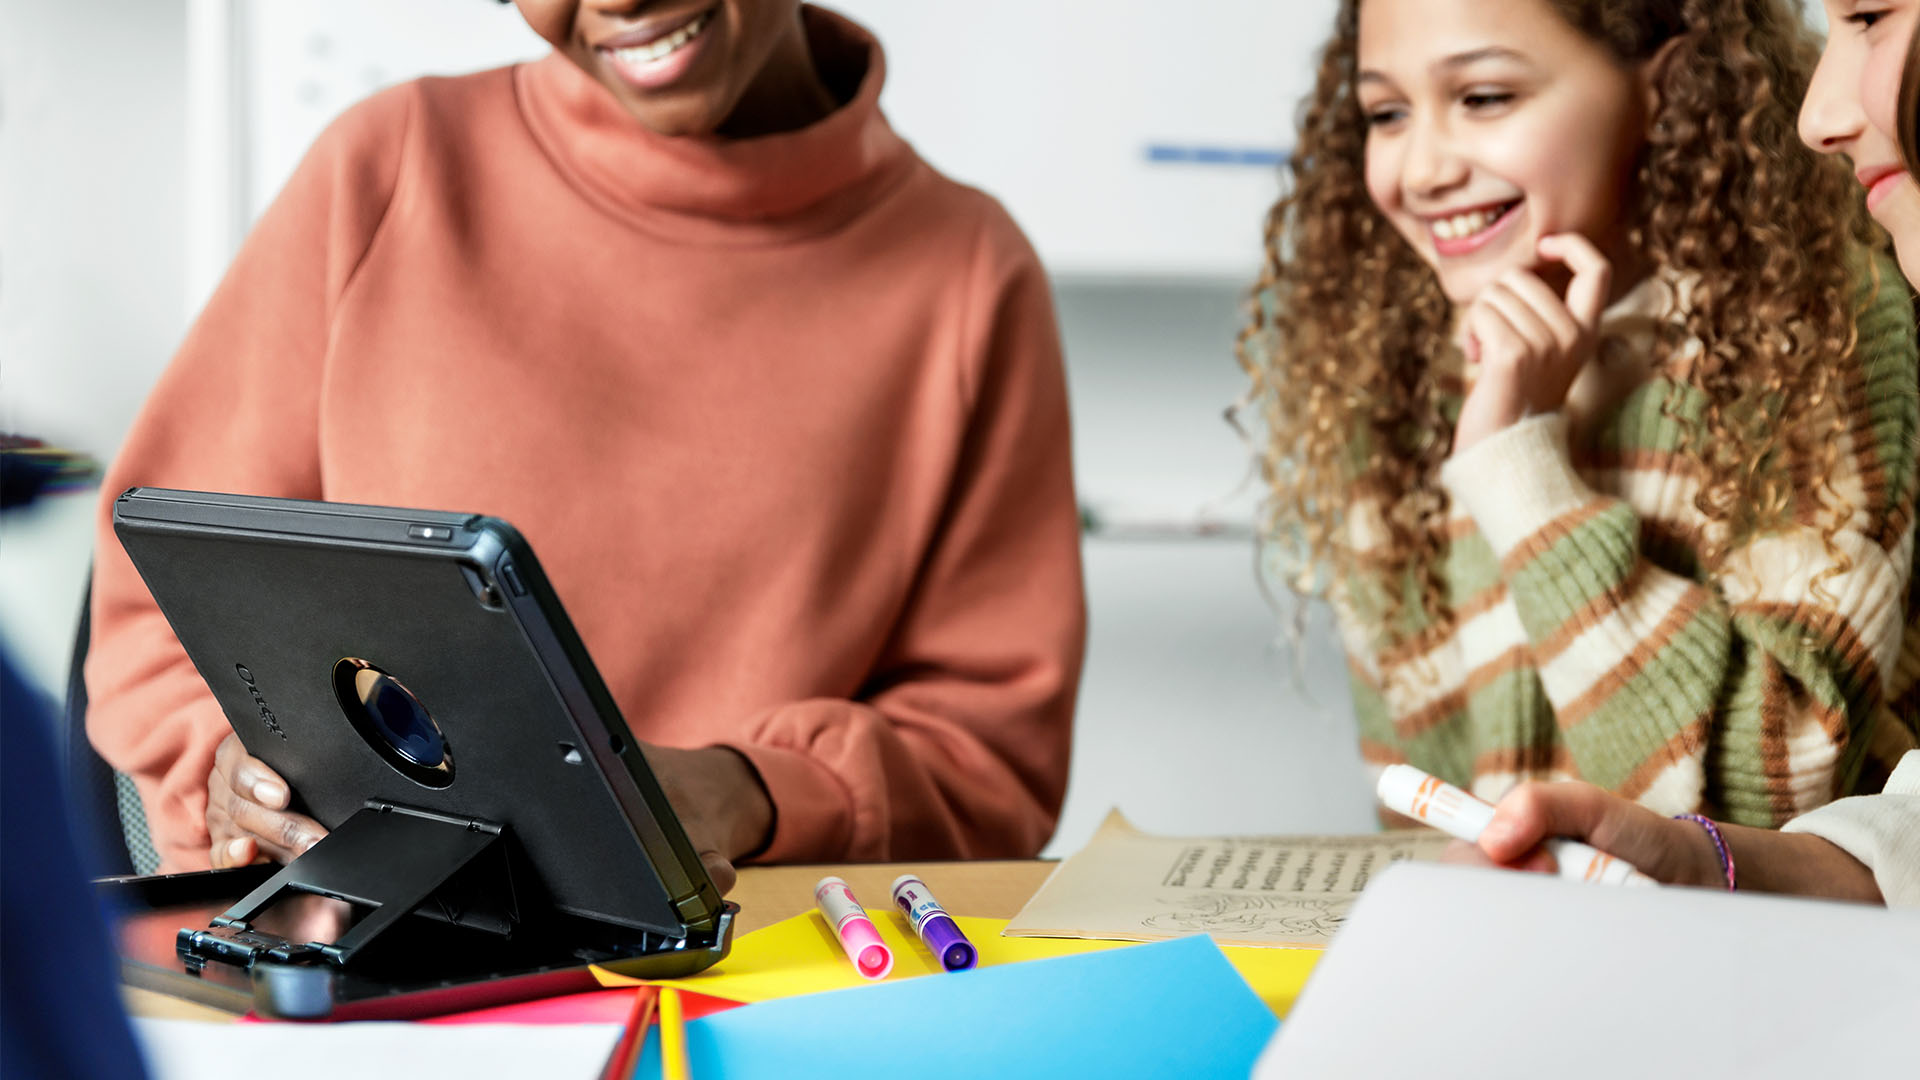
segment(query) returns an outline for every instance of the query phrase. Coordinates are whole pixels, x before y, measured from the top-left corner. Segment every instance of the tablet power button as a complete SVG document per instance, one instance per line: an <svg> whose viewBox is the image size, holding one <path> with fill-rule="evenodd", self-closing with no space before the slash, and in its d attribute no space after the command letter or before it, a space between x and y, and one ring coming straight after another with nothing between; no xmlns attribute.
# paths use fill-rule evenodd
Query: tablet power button
<svg viewBox="0 0 1920 1080"><path fill-rule="evenodd" d="M412 539L438 541L451 541L453 534L451 527L420 524L410 524L407 530L408 536Z"/></svg>
<svg viewBox="0 0 1920 1080"><path fill-rule="evenodd" d="M517 596L527 596L527 590L512 563L504 561L498 565L499 576L513 594Z"/></svg>

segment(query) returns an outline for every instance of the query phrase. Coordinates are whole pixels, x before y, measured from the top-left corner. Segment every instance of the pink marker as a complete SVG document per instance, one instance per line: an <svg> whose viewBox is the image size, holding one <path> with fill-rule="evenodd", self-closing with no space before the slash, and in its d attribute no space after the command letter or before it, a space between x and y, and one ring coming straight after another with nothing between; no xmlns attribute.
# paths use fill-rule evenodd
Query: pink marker
<svg viewBox="0 0 1920 1080"><path fill-rule="evenodd" d="M841 945L861 976L871 980L883 979L893 966L893 955L844 880L834 875L821 879L815 890L816 906L834 931Z"/></svg>
<svg viewBox="0 0 1920 1080"><path fill-rule="evenodd" d="M1467 843L1475 843L1495 812L1492 805L1411 765L1399 764L1386 766L1377 785L1377 795L1385 808L1426 823ZM1606 884L1654 887L1658 883L1626 862L1586 844L1563 838L1548 838L1542 845L1555 857L1559 876Z"/></svg>

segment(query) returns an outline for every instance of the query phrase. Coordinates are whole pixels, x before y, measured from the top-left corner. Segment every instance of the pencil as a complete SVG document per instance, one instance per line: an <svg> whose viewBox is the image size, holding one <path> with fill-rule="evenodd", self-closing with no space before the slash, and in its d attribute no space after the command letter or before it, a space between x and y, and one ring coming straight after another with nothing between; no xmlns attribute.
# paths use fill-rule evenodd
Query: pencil
<svg viewBox="0 0 1920 1080"><path fill-rule="evenodd" d="M601 1080L630 1080L647 1032L651 1026L658 994L654 988L643 986L636 991L634 1001L623 1028L623 1033L616 1045L606 1067L601 1076Z"/></svg>
<svg viewBox="0 0 1920 1080"><path fill-rule="evenodd" d="M661 987L659 994L659 1014L661 1041L662 1080L690 1080L684 1035L682 1003L677 991L670 987Z"/></svg>

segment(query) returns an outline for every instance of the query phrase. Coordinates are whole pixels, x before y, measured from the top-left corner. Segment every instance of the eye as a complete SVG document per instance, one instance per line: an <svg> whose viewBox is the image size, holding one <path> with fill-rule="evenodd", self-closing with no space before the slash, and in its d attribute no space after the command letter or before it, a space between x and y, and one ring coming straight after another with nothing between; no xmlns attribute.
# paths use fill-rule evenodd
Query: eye
<svg viewBox="0 0 1920 1080"><path fill-rule="evenodd" d="M1405 118L1407 110L1398 106L1385 106L1372 109L1366 111L1365 118L1366 126L1370 129L1390 126Z"/></svg>
<svg viewBox="0 0 1920 1080"><path fill-rule="evenodd" d="M1488 90L1467 92L1461 96L1460 101L1467 109L1476 111L1497 108L1511 103L1516 95L1510 91Z"/></svg>
<svg viewBox="0 0 1920 1080"><path fill-rule="evenodd" d="M1857 11L1846 16L1844 21L1859 27L1864 31L1871 28L1888 14L1885 10L1875 10L1873 11Z"/></svg>

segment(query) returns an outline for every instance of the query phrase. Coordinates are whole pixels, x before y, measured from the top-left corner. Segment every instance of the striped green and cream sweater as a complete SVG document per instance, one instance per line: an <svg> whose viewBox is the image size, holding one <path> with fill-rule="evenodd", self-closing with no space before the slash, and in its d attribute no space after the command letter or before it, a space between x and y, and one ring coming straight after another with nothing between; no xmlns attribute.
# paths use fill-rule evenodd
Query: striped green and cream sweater
<svg viewBox="0 0 1920 1080"><path fill-rule="evenodd" d="M1697 473L1679 453L1678 415L1698 406L1695 390L1650 368L1652 334L1675 292L1660 282L1646 283L1608 310L1601 355L1576 382L1564 412L1529 418L1456 456L1441 472L1453 508L1441 567L1452 617L1414 632L1383 649L1367 588L1335 587L1334 598L1350 661L1364 757L1374 768L1405 760L1492 799L1526 778L1583 778L1667 813L1703 811L1737 822L1771 827L1857 789L1875 789L1916 736L1912 723L1920 650L1908 603L1914 557L1915 442L1920 423L1912 308L1897 272L1883 263L1879 287L1859 318L1860 343L1841 383L1845 426L1833 485L1852 511L1833 543L1848 565L1816 590L1814 580L1835 566L1807 483L1791 526L1773 529L1734 549L1718 574L1701 573L1697 547L1706 519L1696 508ZM1360 501L1346 520L1356 548L1368 547L1378 507Z"/></svg>

